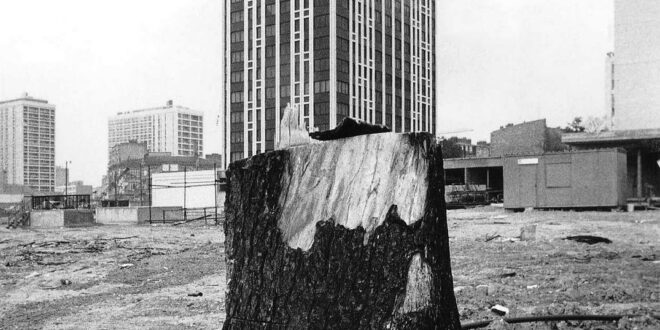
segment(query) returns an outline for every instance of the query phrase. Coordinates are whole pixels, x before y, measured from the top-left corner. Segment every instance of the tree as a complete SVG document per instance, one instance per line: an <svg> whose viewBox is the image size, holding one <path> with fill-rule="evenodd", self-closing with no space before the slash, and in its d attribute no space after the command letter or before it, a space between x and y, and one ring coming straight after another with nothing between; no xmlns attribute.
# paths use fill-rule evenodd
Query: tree
<svg viewBox="0 0 660 330"><path fill-rule="evenodd" d="M568 124L569 125L562 129L563 132L568 133L576 133L583 132L585 131L585 127L583 126L583 122L582 117L575 117L572 122Z"/></svg>
<svg viewBox="0 0 660 330"><path fill-rule="evenodd" d="M458 144L458 137L452 137L448 139L444 139L441 141L442 155L443 159L457 158L461 158L465 156L462 150Z"/></svg>

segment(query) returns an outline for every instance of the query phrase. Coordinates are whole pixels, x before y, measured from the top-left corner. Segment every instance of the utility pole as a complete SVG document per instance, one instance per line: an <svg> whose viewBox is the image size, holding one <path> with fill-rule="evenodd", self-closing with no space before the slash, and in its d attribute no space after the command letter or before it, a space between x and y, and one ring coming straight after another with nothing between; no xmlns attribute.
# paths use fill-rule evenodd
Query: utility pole
<svg viewBox="0 0 660 330"><path fill-rule="evenodd" d="M214 169L213 173L214 177L214 193L215 217L214 215L215 221L216 226L218 221L217 215L218 211L218 202L217 198L218 194L218 182L217 167L215 161L214 164Z"/></svg>
<svg viewBox="0 0 660 330"><path fill-rule="evenodd" d="M186 189L187 191L186 182L186 175L187 171L186 170L186 166L184 166L184 198L183 202L184 212L184 221L187 221L186 196L187 194Z"/></svg>
<svg viewBox="0 0 660 330"><path fill-rule="evenodd" d="M117 173L118 172L114 171L114 179L115 193L114 195L115 207L117 207L117 202L118 186L118 182Z"/></svg>
<svg viewBox="0 0 660 330"><path fill-rule="evenodd" d="M140 163L139 175L140 189L140 206L143 206L143 189L142 168L142 163Z"/></svg>
<svg viewBox="0 0 660 330"><path fill-rule="evenodd" d="M151 166L147 165L148 169L148 190L149 196L149 219L151 225L152 217L152 187L151 174L150 167Z"/></svg>
<svg viewBox="0 0 660 330"><path fill-rule="evenodd" d="M65 161L65 199L64 204L65 202L64 208L67 208L68 204L68 186L69 178L68 163L70 163L70 161Z"/></svg>

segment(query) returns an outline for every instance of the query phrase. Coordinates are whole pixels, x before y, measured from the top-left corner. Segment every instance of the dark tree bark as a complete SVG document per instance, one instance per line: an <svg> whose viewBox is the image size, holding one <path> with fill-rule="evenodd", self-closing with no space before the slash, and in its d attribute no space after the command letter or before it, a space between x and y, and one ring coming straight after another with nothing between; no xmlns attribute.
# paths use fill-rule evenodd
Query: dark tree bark
<svg viewBox="0 0 660 330"><path fill-rule="evenodd" d="M385 133L320 143L262 154L231 164L227 175L228 189L226 200L225 240L228 278L225 329L460 329L460 324L453 290L443 189L443 173L441 151L430 134L403 134ZM365 181L375 183L365 196L358 195ZM340 166L347 159L354 159L354 166ZM365 212L355 212L361 205Z"/></svg>

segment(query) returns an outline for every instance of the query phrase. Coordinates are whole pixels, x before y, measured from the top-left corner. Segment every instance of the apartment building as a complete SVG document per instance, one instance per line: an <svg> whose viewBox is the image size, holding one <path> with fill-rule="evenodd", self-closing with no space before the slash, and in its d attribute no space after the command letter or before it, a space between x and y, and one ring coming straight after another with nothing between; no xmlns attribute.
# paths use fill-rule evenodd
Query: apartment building
<svg viewBox="0 0 660 330"><path fill-rule="evenodd" d="M0 170L4 171L6 184L13 185L23 185L41 192L53 192L55 185L55 106L44 100L33 98L26 93L21 98L4 101L0 101Z"/></svg>
<svg viewBox="0 0 660 330"><path fill-rule="evenodd" d="M388 126L395 132L424 131L435 133L435 0L246 0L226 0L225 71L225 151L227 161L233 161L273 149L279 134L279 121L287 103L299 105L302 120L309 131L326 130L335 127L343 118L348 116Z"/></svg>
<svg viewBox="0 0 660 330"><path fill-rule="evenodd" d="M108 145L109 160L112 156L112 150L114 146L131 141L145 142L149 152L169 152L173 155L180 156L201 156L203 152L203 113L182 106L174 105L172 101L168 101L165 106L124 112L120 112L108 120Z"/></svg>

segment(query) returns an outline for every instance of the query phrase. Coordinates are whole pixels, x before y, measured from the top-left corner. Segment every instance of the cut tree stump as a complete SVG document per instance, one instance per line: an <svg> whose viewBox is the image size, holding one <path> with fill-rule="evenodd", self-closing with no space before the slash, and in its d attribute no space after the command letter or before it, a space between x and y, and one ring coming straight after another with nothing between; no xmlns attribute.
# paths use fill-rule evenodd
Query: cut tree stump
<svg viewBox="0 0 660 330"><path fill-rule="evenodd" d="M227 173L226 220L224 225L228 280L224 329L458 329L460 325L453 289L446 218L441 151L432 135L424 133L382 133L309 144L258 155L231 164Z"/></svg>

